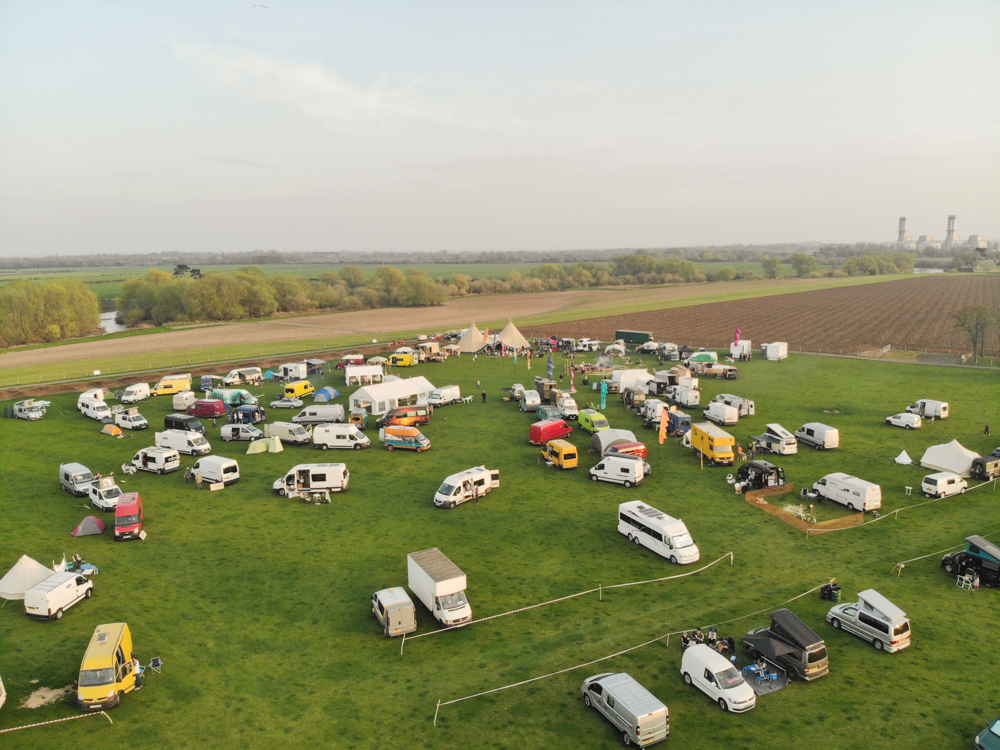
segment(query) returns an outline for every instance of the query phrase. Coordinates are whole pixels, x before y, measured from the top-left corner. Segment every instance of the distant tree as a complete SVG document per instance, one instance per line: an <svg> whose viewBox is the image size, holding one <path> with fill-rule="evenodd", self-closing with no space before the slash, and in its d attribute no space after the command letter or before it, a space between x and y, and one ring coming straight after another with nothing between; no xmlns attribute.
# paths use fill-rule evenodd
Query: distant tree
<svg viewBox="0 0 1000 750"><path fill-rule="evenodd" d="M443 304L447 297L447 289L435 283L433 279L424 271L419 269L409 269L398 291L399 303L405 306L427 306Z"/></svg>
<svg viewBox="0 0 1000 750"><path fill-rule="evenodd" d="M367 282L364 272L356 266L345 266L339 270L340 277L348 286L352 290L365 286Z"/></svg>
<svg viewBox="0 0 1000 750"><path fill-rule="evenodd" d="M190 271L190 278L195 279L199 279L203 277L202 272L197 268L192 268Z"/></svg>
<svg viewBox="0 0 1000 750"><path fill-rule="evenodd" d="M997 319L996 312L982 305L973 305L960 310L952 314L956 327L960 330L971 345L973 356L978 357L983 356L986 343L995 327Z"/></svg>
<svg viewBox="0 0 1000 750"><path fill-rule="evenodd" d="M190 272L190 267L186 264L181 263L176 265L173 271L173 277L179 277L185 276Z"/></svg>
<svg viewBox="0 0 1000 750"><path fill-rule="evenodd" d="M820 265L814 256L802 253L796 253L791 258L791 264L797 277L801 278L820 270Z"/></svg>
<svg viewBox="0 0 1000 750"><path fill-rule="evenodd" d="M763 268L763 272L766 278L773 279L781 277L782 275L781 263L779 259L774 257L767 257L762 262Z"/></svg>
<svg viewBox="0 0 1000 750"><path fill-rule="evenodd" d="M398 269L391 266L382 265L377 269L374 276L375 286L386 294L390 301L395 300L398 289L405 279L404 274Z"/></svg>

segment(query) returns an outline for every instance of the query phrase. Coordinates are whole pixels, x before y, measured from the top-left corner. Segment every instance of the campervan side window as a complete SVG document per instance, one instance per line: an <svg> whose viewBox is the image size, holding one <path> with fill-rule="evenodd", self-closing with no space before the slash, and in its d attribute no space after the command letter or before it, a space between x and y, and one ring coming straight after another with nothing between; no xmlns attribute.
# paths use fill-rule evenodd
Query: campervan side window
<svg viewBox="0 0 1000 750"><path fill-rule="evenodd" d="M311 481L315 483L316 482L326 482L326 474L311 474Z"/></svg>
<svg viewBox="0 0 1000 750"><path fill-rule="evenodd" d="M885 634L888 634L889 630L888 624L863 612L859 614L859 620L870 627L879 631Z"/></svg>

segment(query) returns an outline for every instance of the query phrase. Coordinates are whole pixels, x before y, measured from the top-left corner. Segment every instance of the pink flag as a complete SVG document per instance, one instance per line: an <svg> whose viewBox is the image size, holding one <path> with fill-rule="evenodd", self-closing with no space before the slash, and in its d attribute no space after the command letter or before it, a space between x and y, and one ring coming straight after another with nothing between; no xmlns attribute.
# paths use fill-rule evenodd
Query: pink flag
<svg viewBox="0 0 1000 750"><path fill-rule="evenodd" d="M737 327L735 334L735 339L734 343L739 344L740 340L741 333L741 329Z"/></svg>

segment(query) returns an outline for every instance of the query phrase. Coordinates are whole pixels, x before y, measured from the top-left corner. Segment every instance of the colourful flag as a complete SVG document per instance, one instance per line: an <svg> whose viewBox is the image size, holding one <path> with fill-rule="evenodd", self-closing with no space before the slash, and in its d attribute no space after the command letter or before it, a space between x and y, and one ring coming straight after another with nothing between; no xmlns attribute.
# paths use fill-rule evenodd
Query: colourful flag
<svg viewBox="0 0 1000 750"><path fill-rule="evenodd" d="M554 363L551 356L549 356L547 366L547 376L550 380L553 376L554 370Z"/></svg>
<svg viewBox="0 0 1000 750"><path fill-rule="evenodd" d="M741 333L741 329L737 328L735 332L735 338L734 343L739 345Z"/></svg>
<svg viewBox="0 0 1000 750"><path fill-rule="evenodd" d="M606 397L608 390L606 381L602 380L600 386L600 405L602 412L606 407Z"/></svg>
<svg viewBox="0 0 1000 750"><path fill-rule="evenodd" d="M514 352L514 362L516 366L518 359L517 349L515 347Z"/></svg>
<svg viewBox="0 0 1000 750"><path fill-rule="evenodd" d="M530 372L531 366L531 356L530 349L527 355L527 370L529 370Z"/></svg>
<svg viewBox="0 0 1000 750"><path fill-rule="evenodd" d="M661 445L664 443L667 432L668 420L666 413L661 412L658 440Z"/></svg>
<svg viewBox="0 0 1000 750"><path fill-rule="evenodd" d="M571 369L570 372L570 386L571 386L570 390L571 394L576 392L575 387L575 370Z"/></svg>

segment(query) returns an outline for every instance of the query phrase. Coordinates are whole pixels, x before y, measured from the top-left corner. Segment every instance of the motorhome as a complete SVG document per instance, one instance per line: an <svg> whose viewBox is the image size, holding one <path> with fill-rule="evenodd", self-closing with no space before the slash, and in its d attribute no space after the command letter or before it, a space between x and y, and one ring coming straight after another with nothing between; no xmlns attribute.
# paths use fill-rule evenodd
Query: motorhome
<svg viewBox="0 0 1000 750"><path fill-rule="evenodd" d="M110 408L103 400L95 398L82 398L78 400L77 407L80 412L85 416L98 421L106 420L111 421L112 418Z"/></svg>
<svg viewBox="0 0 1000 750"><path fill-rule="evenodd" d="M657 399L646 399L642 405L642 410L640 414L644 426L651 429L658 428L664 413L669 411L668 406L664 401Z"/></svg>
<svg viewBox="0 0 1000 750"><path fill-rule="evenodd" d="M577 402L569 392L565 391L554 391L555 395L555 405L558 407L564 418L572 420L578 418L579 414L579 410Z"/></svg>
<svg viewBox="0 0 1000 750"><path fill-rule="evenodd" d="M478 466L446 477L442 484L435 493L433 500L436 507L451 509L462 503L473 499L477 500L500 486L499 471L487 469L483 466Z"/></svg>
<svg viewBox="0 0 1000 750"><path fill-rule="evenodd" d="M282 382L289 382L306 379L310 373L308 371L308 367L306 362L297 362L293 363L286 363L279 366L275 373L275 380Z"/></svg>
<svg viewBox="0 0 1000 750"><path fill-rule="evenodd" d="M60 486L66 491L78 497L83 497L88 495L91 484L96 480L94 474L85 466L79 463L75 463L60 464L59 471Z"/></svg>
<svg viewBox="0 0 1000 750"><path fill-rule="evenodd" d="M873 589L868 589L859 593L857 602L838 604L832 607L825 618L836 629L842 629L855 635L872 644L876 650L892 653L908 647L911 642L911 631L910 622L904 611Z"/></svg>
<svg viewBox="0 0 1000 750"><path fill-rule="evenodd" d="M723 426L729 426L737 424L739 417L739 413L737 409L733 407L717 401L712 401L703 412L704 417L708 420Z"/></svg>
<svg viewBox="0 0 1000 750"><path fill-rule="evenodd" d="M876 510L881 507L881 489L879 485L859 479L851 475L840 472L828 474L814 484L813 488L822 498L831 500L845 506L850 510L855 512Z"/></svg>
<svg viewBox="0 0 1000 750"><path fill-rule="evenodd" d="M144 536L142 527L144 519L143 504L140 494L135 492L120 494L115 510L114 529L114 540L119 541L129 539L142 539Z"/></svg>
<svg viewBox="0 0 1000 750"><path fill-rule="evenodd" d="M315 447L325 450L332 448L339 449L351 449L358 450L370 447L371 441L356 425L345 423L341 424L323 424L315 426L312 433L312 440Z"/></svg>
<svg viewBox="0 0 1000 750"><path fill-rule="evenodd" d="M459 385L449 385L437 388L430 394L429 400L429 404L434 407L456 403L462 400L460 389Z"/></svg>
<svg viewBox="0 0 1000 750"><path fill-rule="evenodd" d="M89 486L88 494L91 505L103 511L110 511L116 508L119 498L123 494L120 488L116 483L112 476L97 479Z"/></svg>
<svg viewBox="0 0 1000 750"><path fill-rule="evenodd" d="M634 744L642 748L661 742L669 736L669 712L668 707L627 673L603 673L587 678L581 686L584 705L599 712L620 732L626 746Z"/></svg>
<svg viewBox="0 0 1000 750"><path fill-rule="evenodd" d="M264 381L264 375L260 367L246 367L232 370L222 379L222 385L227 386L250 384L260 386Z"/></svg>
<svg viewBox="0 0 1000 750"><path fill-rule="evenodd" d="M697 562L700 558L700 553L687 528L683 522L639 501L632 501L618 505L618 531L627 537L629 541L647 548L675 564L685 564Z"/></svg>
<svg viewBox="0 0 1000 750"><path fill-rule="evenodd" d="M416 631L417 627L416 614L414 605L402 586L376 591L371 597L371 610L387 638L402 635Z"/></svg>
<svg viewBox="0 0 1000 750"><path fill-rule="evenodd" d="M689 433L691 442L691 448L698 454L702 455L710 465L731 465L734 461L734 454L735 438L715 425L707 422L693 424Z"/></svg>
<svg viewBox="0 0 1000 750"><path fill-rule="evenodd" d="M925 476L921 483L921 493L927 497L942 498L965 492L968 485L965 479L951 472L939 472Z"/></svg>
<svg viewBox="0 0 1000 750"><path fill-rule="evenodd" d="M154 433L156 447L172 449L187 455L205 455L211 452L211 445L202 435L188 431L178 430L167 430Z"/></svg>
<svg viewBox="0 0 1000 750"><path fill-rule="evenodd" d="M25 613L28 617L43 619L58 620L62 618L66 610L81 600L90 598L93 593L93 583L90 578L75 572L57 572L48 578L26 590L24 596Z"/></svg>
<svg viewBox="0 0 1000 750"><path fill-rule="evenodd" d="M77 707L84 711L99 711L118 706L123 695L132 692L137 686L137 674L134 666L136 662L130 630L125 622L97 625L83 657L77 682Z"/></svg>
<svg viewBox="0 0 1000 750"><path fill-rule="evenodd" d="M472 620L472 610L465 592L467 585L466 574L436 547L407 554L408 584L410 589L439 622L448 627L465 624Z"/></svg>
<svg viewBox="0 0 1000 750"><path fill-rule="evenodd" d="M905 411L910 413L917 414L924 418L943 419L949 417L949 404L946 402L927 399L921 399L906 407Z"/></svg>
<svg viewBox="0 0 1000 750"><path fill-rule="evenodd" d="M600 341L587 338L582 338L577 341L575 349L576 352L594 352L599 350L602 342Z"/></svg>
<svg viewBox="0 0 1000 750"><path fill-rule="evenodd" d="M146 383L137 383L128 386L122 393L120 398L121 404L135 404L149 399L151 394L149 385Z"/></svg>
<svg viewBox="0 0 1000 750"><path fill-rule="evenodd" d="M310 431L301 425L288 422L275 422L263 424L263 432L266 437L278 437L284 445L303 445L308 444L311 440L311 435Z"/></svg>
<svg viewBox="0 0 1000 750"><path fill-rule="evenodd" d="M751 686L746 683L739 669L724 656L704 643L689 646L683 653L680 672L685 685L696 687L713 700L725 712L741 713L751 710L755 707L756 694Z"/></svg>
<svg viewBox="0 0 1000 750"><path fill-rule="evenodd" d="M579 464L578 451L575 445L565 440L557 439L546 442L542 451L543 460L560 469L569 469L576 468Z"/></svg>
<svg viewBox="0 0 1000 750"><path fill-rule="evenodd" d="M258 405L259 399L243 389L224 389L213 389L206 394L206 398L222 400L227 406Z"/></svg>
<svg viewBox="0 0 1000 750"><path fill-rule="evenodd" d="M734 407L737 410L740 417L755 415L755 402L749 399L731 394L719 394L713 400L713 402L720 402L728 406Z"/></svg>
<svg viewBox="0 0 1000 750"><path fill-rule="evenodd" d="M815 448L817 450L827 450L839 447L839 432L836 428L820 423L807 423L795 432L795 436L799 443Z"/></svg>
<svg viewBox="0 0 1000 750"><path fill-rule="evenodd" d="M275 492L281 496L288 497L301 497L318 491L327 492L338 492L348 490L350 475L345 463L317 463L315 464L300 464L295 466L282 477L274 481L272 487Z"/></svg>
<svg viewBox="0 0 1000 750"><path fill-rule="evenodd" d="M293 417L291 421L297 424L306 425L315 425L327 423L340 423L345 421L345 413L344 406L340 404L318 404L307 407L298 414Z"/></svg>
<svg viewBox="0 0 1000 750"><path fill-rule="evenodd" d="M589 472L589 476L592 481L602 481L620 484L627 488L641 484L645 477L645 463L640 457L627 455L604 455L598 463Z"/></svg>
<svg viewBox="0 0 1000 750"><path fill-rule="evenodd" d="M131 463L137 469L154 473L163 474L178 470L180 466L180 460L178 451L173 449L157 447L147 447L139 450L134 456Z"/></svg>
<svg viewBox="0 0 1000 750"><path fill-rule="evenodd" d="M124 429L134 430L143 430L149 427L148 421L139 413L137 408L120 405L112 408L112 413L115 425Z"/></svg>
<svg viewBox="0 0 1000 750"><path fill-rule="evenodd" d="M219 456L204 456L196 461L192 468L192 472L200 473L205 481L213 484L222 483L228 486L240 480L240 470L236 460Z"/></svg>

